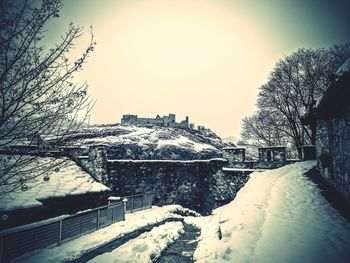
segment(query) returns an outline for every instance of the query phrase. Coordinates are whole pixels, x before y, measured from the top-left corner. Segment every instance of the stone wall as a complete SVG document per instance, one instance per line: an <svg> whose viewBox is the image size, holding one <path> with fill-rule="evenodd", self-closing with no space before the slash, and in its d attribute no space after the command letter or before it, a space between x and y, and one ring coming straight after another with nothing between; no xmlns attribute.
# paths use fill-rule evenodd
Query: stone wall
<svg viewBox="0 0 350 263"><path fill-rule="evenodd" d="M316 148L316 152L318 163L318 168L322 177L332 186L350 203L350 106L347 106L337 117L330 120L318 120L317 123Z"/></svg>
<svg viewBox="0 0 350 263"><path fill-rule="evenodd" d="M262 147L258 148L258 152L259 158L258 162L254 166L254 168L263 168L272 169L280 167L287 164L286 159L286 147L278 146L271 146L269 147Z"/></svg>
<svg viewBox="0 0 350 263"><path fill-rule="evenodd" d="M242 164L245 160L245 150L244 148L234 147L226 147L222 149L223 151L223 157L228 160L228 167L234 167L238 164Z"/></svg>
<svg viewBox="0 0 350 263"><path fill-rule="evenodd" d="M102 145L89 148L89 156L80 156L75 158L77 163L101 182L108 186L112 190L111 195L118 196L122 196L147 192L154 192L154 204L158 205L179 204L205 214L210 213L212 209L229 202L233 200L238 190L245 184L248 179L247 174L233 173L228 173L221 169L227 165L227 161L223 159L197 160L190 160L186 161L176 160L108 160L105 146Z"/></svg>
<svg viewBox="0 0 350 263"><path fill-rule="evenodd" d="M218 159L211 160L185 161L120 161L112 161L108 162L108 172L109 176L108 185L111 189L113 195L127 195L135 193L149 192L154 192L154 205L179 204L207 215L213 208L229 202L234 199L237 192L245 183L248 179L248 176L234 175L223 172L222 167L226 165L225 161Z"/></svg>

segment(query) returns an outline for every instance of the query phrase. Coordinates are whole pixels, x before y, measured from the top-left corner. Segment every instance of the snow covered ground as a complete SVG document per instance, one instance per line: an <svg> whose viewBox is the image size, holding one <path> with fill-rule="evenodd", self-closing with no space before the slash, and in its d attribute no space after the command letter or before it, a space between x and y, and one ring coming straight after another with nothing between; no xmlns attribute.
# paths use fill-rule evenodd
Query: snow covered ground
<svg viewBox="0 0 350 263"><path fill-rule="evenodd" d="M138 212L126 215L126 221L119 222L89 234L81 236L80 238L74 239L58 246L39 250L29 254L26 254L10 262L41 263L51 263L68 262L72 260L77 259L83 255L95 249L116 239L143 227L157 223L169 218L181 218L181 216L173 213L178 210L186 212L186 209L182 209L182 207L177 205L169 205L171 206L159 207L155 207L151 209ZM170 236L171 234L175 238L174 233L168 230L168 234L164 236L161 234L157 237L164 237L167 241L171 240ZM172 225L166 225L173 230L178 228ZM159 230L156 232L164 232ZM157 236L155 233L153 237ZM168 239L165 238L167 235Z"/></svg>
<svg viewBox="0 0 350 263"><path fill-rule="evenodd" d="M146 232L135 239L133 239L109 253L105 253L101 255L96 257L92 260L88 261L90 263L113 262L118 263L129 263L134 262L143 263L147 263L160 257L162 251L168 246L176 240L184 231L183 229L184 227L182 222L168 222L158 227L154 227L150 232Z"/></svg>
<svg viewBox="0 0 350 263"><path fill-rule="evenodd" d="M234 201L215 210L212 216L200 218L187 218L186 222L191 223L201 228L202 232L194 257L197 262L349 262L350 256L350 225L323 197L317 187L305 177L304 173L316 165L312 160L307 162L297 163L273 170L251 174L251 178L245 186L238 193ZM218 236L222 235L221 241Z"/></svg>

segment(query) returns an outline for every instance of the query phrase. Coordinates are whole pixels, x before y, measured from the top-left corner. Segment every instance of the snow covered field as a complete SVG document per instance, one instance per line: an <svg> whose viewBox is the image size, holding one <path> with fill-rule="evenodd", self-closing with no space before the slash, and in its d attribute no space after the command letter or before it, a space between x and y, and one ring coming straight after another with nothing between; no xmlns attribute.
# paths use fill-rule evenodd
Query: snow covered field
<svg viewBox="0 0 350 263"><path fill-rule="evenodd" d="M288 165L278 169L252 173L249 181L238 193L234 201L213 211L212 215L204 217L184 216L188 210L176 205L160 207L127 215L126 221L117 223L56 247L44 249L14 262L64 262L78 258L82 255L142 227L154 224L169 218L183 218L187 224L191 224L201 229L201 233L198 244L193 257L196 262L291 262L349 262L350 256L350 224L324 199L319 190L304 174L315 166L315 162L307 161ZM171 222L155 227L111 251L96 257L90 262L150 262L161 255L162 251L179 237L183 231L183 224L179 222ZM180 211L183 216L173 213Z"/></svg>
<svg viewBox="0 0 350 263"><path fill-rule="evenodd" d="M290 165L274 170L251 174L251 178L245 186L238 193L234 201L213 211L213 215L205 218L188 218L185 222L194 224L203 230L194 257L197 262L343 262L349 262L350 256L350 225L323 197L316 186L305 177L304 173L316 165L313 161L307 161ZM220 231L223 239L218 239Z"/></svg>

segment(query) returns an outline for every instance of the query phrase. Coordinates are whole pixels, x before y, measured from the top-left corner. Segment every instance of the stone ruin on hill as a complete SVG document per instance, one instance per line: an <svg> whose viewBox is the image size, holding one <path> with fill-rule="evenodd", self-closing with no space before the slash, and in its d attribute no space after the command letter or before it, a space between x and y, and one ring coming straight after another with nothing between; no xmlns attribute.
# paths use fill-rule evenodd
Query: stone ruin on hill
<svg viewBox="0 0 350 263"><path fill-rule="evenodd" d="M179 122L176 122L176 115L174 114L170 114L167 116L160 117L158 114L155 118L141 118L136 115L127 114L122 116L121 123L123 125L129 125L150 126L156 126L169 127L176 128L189 129L190 127L189 118L187 115L184 121Z"/></svg>

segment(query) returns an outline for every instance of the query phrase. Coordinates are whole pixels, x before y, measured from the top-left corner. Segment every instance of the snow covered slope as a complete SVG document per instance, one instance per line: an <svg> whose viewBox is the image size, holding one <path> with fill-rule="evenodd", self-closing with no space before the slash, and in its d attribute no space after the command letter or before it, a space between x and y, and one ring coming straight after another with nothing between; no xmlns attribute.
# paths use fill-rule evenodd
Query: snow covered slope
<svg viewBox="0 0 350 263"><path fill-rule="evenodd" d="M221 157L221 148L228 146L233 146L233 144L222 140L215 134L209 130L190 130L162 127L144 127L132 126L110 125L95 125L84 129L80 132L73 135L64 143L69 146L87 146L97 144L109 145L109 159L174 159L178 160L205 159L216 158Z"/></svg>
<svg viewBox="0 0 350 263"><path fill-rule="evenodd" d="M208 217L187 219L187 222L192 223L202 228L200 240L195 255L196 262L305 262L349 262L350 256L350 225L323 197L318 189L304 174L315 166L313 160L290 165L274 170L251 174L251 178L248 182L238 193L234 201L213 211L213 215ZM220 232L223 238L219 239Z"/></svg>

